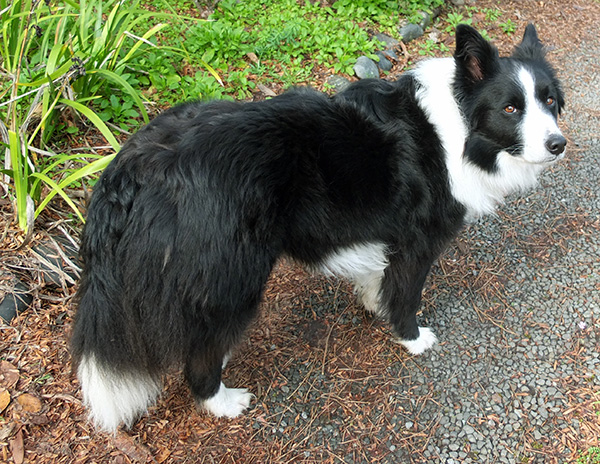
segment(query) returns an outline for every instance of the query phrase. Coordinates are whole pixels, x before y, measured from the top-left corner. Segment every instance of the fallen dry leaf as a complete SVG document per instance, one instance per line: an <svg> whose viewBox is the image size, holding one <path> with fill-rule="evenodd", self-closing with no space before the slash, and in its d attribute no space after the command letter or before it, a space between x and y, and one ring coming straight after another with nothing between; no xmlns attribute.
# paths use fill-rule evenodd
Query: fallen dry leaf
<svg viewBox="0 0 600 464"><path fill-rule="evenodd" d="M167 460L171 454L171 450L167 449L168 448L164 448L154 457L155 461L159 464L161 464Z"/></svg>
<svg viewBox="0 0 600 464"><path fill-rule="evenodd" d="M151 453L146 446L136 443L133 438L126 434L120 433L114 440L114 445L130 459L135 462L145 462L151 457Z"/></svg>
<svg viewBox="0 0 600 464"><path fill-rule="evenodd" d="M264 85L262 84L258 84L257 86L262 93L267 96L273 97L277 95L275 92Z"/></svg>
<svg viewBox="0 0 600 464"><path fill-rule="evenodd" d="M23 433L20 429L16 434L13 439L10 440L10 448L13 459L15 464L22 464L24 461L24 448Z"/></svg>
<svg viewBox="0 0 600 464"><path fill-rule="evenodd" d="M5 441L10 437L13 435L16 425L16 424L11 422L7 424L0 427L0 441Z"/></svg>
<svg viewBox="0 0 600 464"><path fill-rule="evenodd" d="M17 398L17 402L22 406L25 411L32 413L36 413L40 412L42 408L42 404L39 398L33 395L28 393L24 393Z"/></svg>
<svg viewBox="0 0 600 464"><path fill-rule="evenodd" d="M10 388L14 386L18 382L19 378L19 372L17 368L9 362L5 361L0 361L0 385L6 388Z"/></svg>
<svg viewBox="0 0 600 464"><path fill-rule="evenodd" d="M2 389L0 392L0 413L2 413L10 403L11 399L10 394L7 389Z"/></svg>

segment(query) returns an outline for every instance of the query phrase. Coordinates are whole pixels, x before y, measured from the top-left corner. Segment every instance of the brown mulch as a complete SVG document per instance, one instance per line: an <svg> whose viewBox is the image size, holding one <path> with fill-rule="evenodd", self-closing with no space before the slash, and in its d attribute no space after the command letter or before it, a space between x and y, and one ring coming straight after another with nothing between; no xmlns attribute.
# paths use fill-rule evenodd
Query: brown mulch
<svg viewBox="0 0 600 464"><path fill-rule="evenodd" d="M417 463L437 423L422 429L404 426L417 421L420 409L437 399L426 393L415 394L411 374L421 369L406 353L391 343L386 325L363 313L347 284L313 276L291 264L283 261L270 280L260 318L249 333L248 340L230 363L226 373L228 384L248 386L258 396L251 411L235 420L217 420L196 409L179 373L169 374L162 399L129 431L121 431L114 437L95 432L86 418L76 378L71 371L68 349L68 335L74 309L69 304L73 291L71 287L56 288L34 277L35 299L31 308L17 317L10 325L0 325L0 462L63 463L185 463L390 462L389 440L399 447L404 447ZM551 46L551 56L564 56L583 39L581 23L600 24L600 4L583 0L551 1L516 0L497 2L484 0L474 3L479 8L496 8L518 25L518 32L513 38L489 29L502 53L511 50L527 22L534 21L541 38ZM580 421L580 431L562 430L560 441L540 444L532 437L523 437L526 449L551 464L566 449L572 459L599 443L600 425L598 417L600 394L594 387L584 388L580 379L567 378L564 385L569 405L562 415ZM478 316L501 325L503 305L502 262L478 264L476 279L467 253L449 254L440 261L441 271L429 286L446 285L460 296L462 280L490 301L490 310ZM35 265L26 247L17 250L20 239L6 205L2 205L2 268L35 276ZM527 237L531 242L524 249L540 260L552 258L545 255L548 243L558 243L564 235L600 229L583 214L557 218L552 236ZM397 410L397 405L387 400L390 384L397 382L405 383L411 411ZM298 415L292 423L282 422L280 408L292 410L295 404L309 404L317 394L321 401L306 416ZM302 364L307 379L323 378L322 382L289 384L285 371L291 364ZM340 450L327 447L327 422L333 420L343 424ZM594 349L575 343L564 362L578 365ZM274 405L270 400L271 392L287 388L287 404ZM409 45L404 62L419 60L418 42ZM431 292L425 292L424 305L435 305ZM468 250L470 245L457 241L458 252ZM325 75L316 76L316 87L323 83ZM402 423L402 428L388 419L393 416ZM328 306L327 314L321 314L321 307ZM402 71L397 64L392 76Z"/></svg>

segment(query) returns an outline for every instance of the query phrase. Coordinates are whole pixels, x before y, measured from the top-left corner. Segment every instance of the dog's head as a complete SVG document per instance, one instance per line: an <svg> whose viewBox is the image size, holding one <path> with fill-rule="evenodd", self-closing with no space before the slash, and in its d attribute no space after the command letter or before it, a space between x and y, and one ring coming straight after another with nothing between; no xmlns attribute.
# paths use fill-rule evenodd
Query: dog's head
<svg viewBox="0 0 600 464"><path fill-rule="evenodd" d="M456 32L456 51L454 57L456 68L454 90L461 104L461 110L468 126L468 133L464 155L471 162L488 172L502 174L503 169L513 169L516 164L524 163L541 168L564 156L566 141L557 124L558 117L564 105L564 96L555 72L545 57L545 51L531 23L526 29L522 41L509 57L500 58L497 49L470 26L459 25Z"/></svg>

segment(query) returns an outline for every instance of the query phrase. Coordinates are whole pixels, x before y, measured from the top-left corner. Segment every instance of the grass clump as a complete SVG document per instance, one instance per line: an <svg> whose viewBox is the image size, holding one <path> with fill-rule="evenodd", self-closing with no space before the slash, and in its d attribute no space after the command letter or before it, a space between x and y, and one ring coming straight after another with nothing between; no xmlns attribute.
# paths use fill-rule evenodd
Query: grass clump
<svg viewBox="0 0 600 464"><path fill-rule="evenodd" d="M400 17L417 17L418 10L428 10L441 4L444 0L338 0L329 7L303 0L221 0L209 21L196 20L185 15L198 15L197 2L182 0L147 3L119 0L0 0L0 134L4 158L2 173L5 190L14 202L20 228L30 234L35 220L57 194L65 201L79 220L84 220L80 209L66 193L67 188L79 187L89 176L95 177L114 156L92 150L75 153L62 147L86 144L77 139L91 129L94 134L101 134L108 143L108 152L119 150L118 133L132 131L149 120L147 104L169 105L187 99L248 97L258 83L274 83L282 87L309 82L316 69L351 74L357 57L362 54L372 55L380 45L370 38L374 31L384 31L396 36Z"/></svg>
<svg viewBox="0 0 600 464"><path fill-rule="evenodd" d="M4 184L12 183L12 196L16 206L19 228L31 234L35 219L55 195L61 196L79 218L83 219L81 212L65 192L65 188L102 169L111 159L92 153L85 154L55 153L56 142L76 135L80 127L92 127L104 136L114 151L118 150L119 143L106 123L110 120L118 126L127 127L149 119L136 79L135 59L151 44L149 40L167 25L159 24L134 34L139 24L151 16L162 16L138 8L136 2L91 0L47 2L39 0L0 0L0 133L4 155ZM110 113L104 104L104 100L110 102Z"/></svg>

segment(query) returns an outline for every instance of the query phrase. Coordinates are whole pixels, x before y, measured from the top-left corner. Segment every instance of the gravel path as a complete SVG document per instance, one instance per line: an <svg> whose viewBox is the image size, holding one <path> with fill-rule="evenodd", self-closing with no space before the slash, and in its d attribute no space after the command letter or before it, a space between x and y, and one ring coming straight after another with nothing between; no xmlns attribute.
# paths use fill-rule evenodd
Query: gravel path
<svg viewBox="0 0 600 464"><path fill-rule="evenodd" d="M566 117L572 158L543 176L540 188L525 198L513 201L502 210L498 218L487 219L468 229L462 239L469 244L472 260L485 269L488 264L501 262L503 266L488 267L488 273L501 272L504 300L496 303L502 317L494 318L494 308L488 308L489 299L474 290L457 302L455 292L436 295L431 324L443 342L430 354L417 361L425 373L420 384L440 395L421 412L422 427L428 420L441 423L423 454L434 462L479 462L523 462L525 442L532 437L539 445L559 443L565 430L579 431L579 420L562 415L570 406L565 389L578 379L584 385L599 385L600 362L597 348L600 341L600 103L600 46L583 43L577 56L571 56L560 71L567 91L569 105ZM569 362L573 353L581 349L588 350L580 363Z"/></svg>
<svg viewBox="0 0 600 464"><path fill-rule="evenodd" d="M498 218L487 219L468 229L462 239L469 244L473 260L485 268L487 263L503 263L488 272L503 272L505 301L497 302L503 317L494 320L494 310L487 307L488 299L474 291L458 302L453 292L433 296L436 308L430 322L443 341L431 354L417 361L424 371L421 384L440 394L421 413L421 422L438 421L440 425L423 455L437 462L476 462L475 457L486 462L523 462L525 440L531 437L541 445L547 442L560 442L562 431L572 429L578 433L578 420L562 417L569 405L565 391L566 385L573 389L572 379L599 386L600 361L597 347L600 342L600 232L600 52L600 46L583 43L577 56L570 55L561 72L568 96L569 107L566 115L572 159L556 167L543 177L540 188L525 198L514 201L502 209ZM583 347L589 353L580 364L569 362L572 353Z"/></svg>
<svg viewBox="0 0 600 464"><path fill-rule="evenodd" d="M506 262L504 292L509 303L501 325L479 320L469 306L484 307L475 293L465 302L457 304L452 298L438 298L437 306L445 308L436 312L433 324L440 326L439 332L444 342L422 365L431 368L434 388L440 392L440 409L430 411L428 416L443 424L428 449L443 462L470 462L465 453L459 451L467 440L471 445L471 451L481 456L493 456L497 462L519 462L524 427L531 429L534 439L560 440L561 429L578 427L577 419L567 423L561 414L568 405L563 389L566 379L578 377L598 385L600 368L598 353L592 350L598 342L598 328L589 329L600 320L600 304L598 294L600 282L599 249L600 173L599 112L600 90L597 84L600 60L600 47L582 43L579 56L571 56L561 73L565 82L570 104L566 119L570 129L572 151L577 144L573 161L557 167L542 179L541 188L523 200L513 202L503 209L500 220L486 220L465 232L474 245L473 259L483 263L492 259ZM584 364L578 365L566 362L579 344L592 349ZM540 251L529 246L543 236L550 238ZM475 429L469 425L483 418L493 417ZM507 236L509 227L514 227L515 240L500 239ZM506 219L516 217L519 223L507 224ZM472 397L480 391L479 402Z"/></svg>

